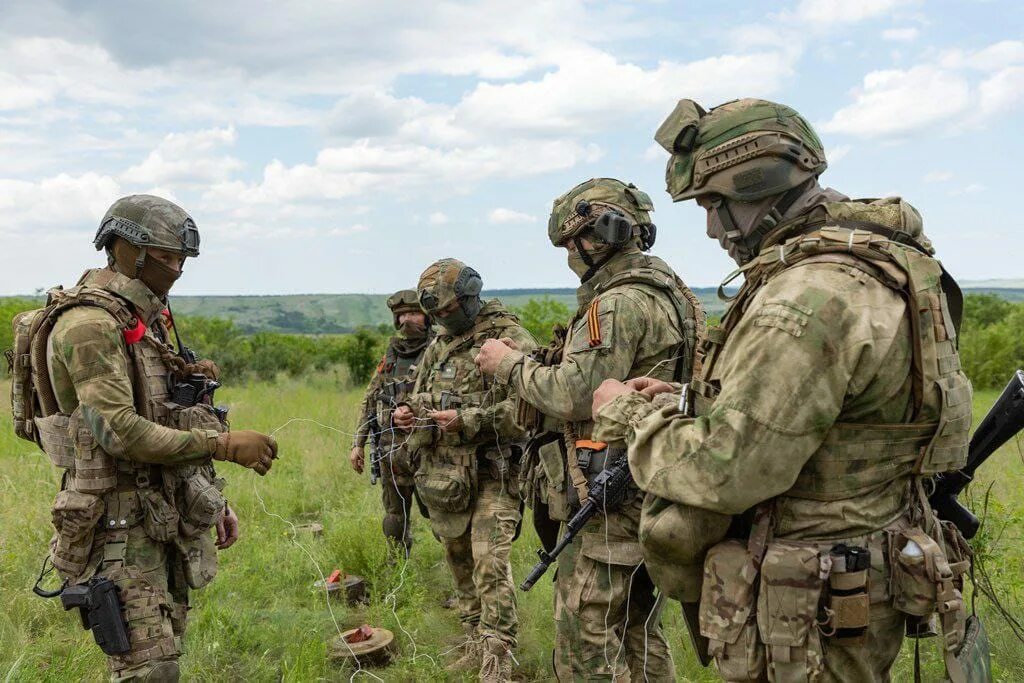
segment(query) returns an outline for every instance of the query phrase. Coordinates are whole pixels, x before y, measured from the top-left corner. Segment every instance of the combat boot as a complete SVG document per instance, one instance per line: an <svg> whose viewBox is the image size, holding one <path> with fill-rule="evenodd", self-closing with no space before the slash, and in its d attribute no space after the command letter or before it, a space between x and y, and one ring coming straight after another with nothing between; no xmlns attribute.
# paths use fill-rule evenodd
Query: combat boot
<svg viewBox="0 0 1024 683"><path fill-rule="evenodd" d="M483 645L483 659L478 679L483 683L507 683L511 682L512 656L509 647L498 638L487 637Z"/></svg>
<svg viewBox="0 0 1024 683"><path fill-rule="evenodd" d="M469 671L478 669L481 665L481 644L479 635L475 624L465 624L464 622L463 627L466 633L464 642L460 648L463 654L451 665L453 669Z"/></svg>

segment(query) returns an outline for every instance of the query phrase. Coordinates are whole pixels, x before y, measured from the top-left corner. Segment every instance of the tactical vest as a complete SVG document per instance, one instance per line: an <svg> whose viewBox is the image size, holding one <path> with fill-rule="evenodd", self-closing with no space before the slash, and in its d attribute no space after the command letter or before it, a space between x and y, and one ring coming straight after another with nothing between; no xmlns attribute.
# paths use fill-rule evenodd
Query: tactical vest
<svg viewBox="0 0 1024 683"><path fill-rule="evenodd" d="M131 304L116 293L130 282L128 278L107 270L89 271L75 288L50 290L46 308L20 314L14 321L15 345L11 363L22 370L12 393L18 435L36 441L54 465L66 471L53 508L57 539L52 555L53 564L71 581L86 581L101 563L124 563L124 542L131 527L142 524L153 541L175 543L181 555L185 577L191 588L206 585L216 573L216 554L208 530L220 519L226 503L221 492L225 481L216 477L212 464L163 466L142 463L106 453L83 420L80 406L69 414L60 411L46 362L49 338L59 317L74 307L91 306L104 310L116 321L123 336L137 414L156 424L185 431L197 428L222 432L227 430L209 405L185 407L170 401L170 382L186 365L166 344L167 330L159 318L149 330L138 320Z"/></svg>
<svg viewBox="0 0 1024 683"><path fill-rule="evenodd" d="M938 522L928 506L922 484L927 475L959 469L966 463L972 390L960 366L957 344L959 289L925 247L895 226L818 215L816 220L806 220L785 230L792 238L766 247L743 270L747 277L719 326L710 330L701 350L705 357L702 376L691 383L689 392L696 416L707 414L721 388L714 373L724 345L762 286L783 271L814 263L834 263L853 268L899 293L906 303L912 338L912 408L909 420L902 424L833 424L789 491L758 508L749 540L720 542L706 553L699 623L724 676L755 678L767 669L776 680L815 680L822 670L824 638L843 644L864 645L872 605L886 601L916 624L925 624L937 612L943 631L943 649L948 671L955 681L965 680L956 653L968 625L962 597L963 577L970 564L970 548L952 525ZM800 540L802 527L786 500L826 504L854 499L858 508L871 508L879 521L878 530L865 536L815 541ZM878 566L871 558L883 559L883 581L867 579Z"/></svg>
<svg viewBox="0 0 1024 683"><path fill-rule="evenodd" d="M493 433L486 433L466 444L460 434L429 430L433 435L432 444L419 446L416 454L422 459L415 476L417 492L430 510L432 527L436 533L446 537L458 537L466 527L480 475L479 464L483 458L508 473L516 444L499 442ZM488 302L471 330L453 337L439 336L431 343L445 345L431 367L421 367L419 371L425 379L424 387L430 394L431 409L440 410L485 407L500 402L480 374L474 363L470 349L481 346L485 340L502 338L510 327L519 327L519 320L496 302ZM414 431L409 446L424 438Z"/></svg>
<svg viewBox="0 0 1024 683"><path fill-rule="evenodd" d="M677 323L683 335L682 341L672 353L672 380L678 382L688 381L693 375L698 341L703 338L706 328L704 312L700 301L675 273L659 260L646 258L643 265L638 264L615 274L596 288L592 298L578 309L569 325L564 348L571 348L575 342L575 336L585 329L589 345L594 346L601 344L601 334L598 310L601 296L623 286L634 285L655 290L668 298L676 312ZM570 507L585 499L589 483L602 471L604 458L588 458L581 463L577 445L590 439L593 422L565 424L566 476L552 478L549 472L548 481L567 479L573 488L566 505L561 502L557 491L549 491L549 500L555 499L551 509L564 521ZM587 321L585 328L579 324L585 317Z"/></svg>
<svg viewBox="0 0 1024 683"><path fill-rule="evenodd" d="M373 397L377 418L377 423L381 429L381 438L390 444L392 440L393 431L389 428L394 408L410 394L415 383L414 373L432 336L427 337L421 345L407 352L400 353L393 343L389 344L384 356L377 368L377 388Z"/></svg>

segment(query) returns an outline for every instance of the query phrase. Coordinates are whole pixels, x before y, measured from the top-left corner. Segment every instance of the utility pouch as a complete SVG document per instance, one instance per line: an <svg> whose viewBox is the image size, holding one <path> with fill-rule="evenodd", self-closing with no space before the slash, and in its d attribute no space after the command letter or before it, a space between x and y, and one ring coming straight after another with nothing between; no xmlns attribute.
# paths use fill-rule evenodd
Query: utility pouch
<svg viewBox="0 0 1024 683"><path fill-rule="evenodd" d="M217 551L211 534L203 533L193 538L185 538L178 536L173 540L180 556L183 575L189 588L196 589L202 588L212 582L217 573Z"/></svg>
<svg viewBox="0 0 1024 683"><path fill-rule="evenodd" d="M116 460L102 449L89 428L82 422L80 406L69 417L69 432L75 440L74 477L74 488L80 492L101 495L114 489L117 484L117 467Z"/></svg>
<svg viewBox="0 0 1024 683"><path fill-rule="evenodd" d="M138 494L142 515L143 527L147 535L155 541L162 543L169 542L177 536L179 516L175 509L164 496L161 490L153 489L140 489Z"/></svg>
<svg viewBox="0 0 1024 683"><path fill-rule="evenodd" d="M824 580L823 562L816 545L774 540L768 547L761 568L761 578L757 609L758 630L765 645L770 679L777 683L818 681L823 671L822 648L816 622Z"/></svg>
<svg viewBox="0 0 1024 683"><path fill-rule="evenodd" d="M110 579L103 577L93 577L87 583L69 586L63 589L60 594L61 604L66 611L75 608L79 609L83 628L92 631L95 641L106 655L120 655L130 651L130 642L115 584Z"/></svg>
<svg viewBox="0 0 1024 683"><path fill-rule="evenodd" d="M67 489L58 493L53 504L52 513L53 524L56 530L56 540L52 553L52 564L66 576L74 578L82 574L87 568L91 554L97 524L104 511L103 501L98 496L73 490Z"/></svg>
<svg viewBox="0 0 1024 683"><path fill-rule="evenodd" d="M54 466L64 469L70 469L74 467L76 449L75 440L69 430L70 416L62 413L57 413L44 418L35 418L34 421L40 444Z"/></svg>
<svg viewBox="0 0 1024 683"><path fill-rule="evenodd" d="M821 625L823 633L838 645L849 646L862 646L866 641L867 628L870 622L870 594L868 582L868 575L871 564L871 557L869 548L838 544L830 550L831 568L828 575L829 587L828 606L826 610L827 620Z"/></svg>
<svg viewBox="0 0 1024 683"><path fill-rule="evenodd" d="M216 412L213 406L204 403L200 403L188 407L180 408L172 420L179 430L188 431L195 428L216 431L220 433L226 432L227 428Z"/></svg>
<svg viewBox="0 0 1024 683"><path fill-rule="evenodd" d="M549 514L552 519L566 521L570 518L566 484L565 460L566 454L564 439L560 436L556 439L544 444L539 448L538 457L546 482Z"/></svg>
<svg viewBox="0 0 1024 683"><path fill-rule="evenodd" d="M468 509L471 501L472 483L472 472L470 467L446 460L437 460L429 458L424 460L415 475L415 482L417 493L429 509L449 513L461 513Z"/></svg>
<svg viewBox="0 0 1024 683"><path fill-rule="evenodd" d="M759 680L765 675L766 663L764 646L759 637L754 608L756 604L758 571L754 560L745 543L737 540L729 540L716 545L708 551L705 561L699 613L700 633L708 639L708 651L714 658L723 680Z"/></svg>
<svg viewBox="0 0 1024 683"><path fill-rule="evenodd" d="M891 563L893 570L893 605L896 610L915 617L928 617L935 612L937 600L937 584L934 572L937 558L945 561L941 550L936 542L919 528L907 530L898 530L891 533L890 542Z"/></svg>
<svg viewBox="0 0 1024 683"><path fill-rule="evenodd" d="M227 501L221 492L225 483L223 479L216 478L210 467L200 467L193 470L183 481L180 491L181 505L179 509L180 517L178 527L180 534L185 537L194 537L207 531L222 519Z"/></svg>

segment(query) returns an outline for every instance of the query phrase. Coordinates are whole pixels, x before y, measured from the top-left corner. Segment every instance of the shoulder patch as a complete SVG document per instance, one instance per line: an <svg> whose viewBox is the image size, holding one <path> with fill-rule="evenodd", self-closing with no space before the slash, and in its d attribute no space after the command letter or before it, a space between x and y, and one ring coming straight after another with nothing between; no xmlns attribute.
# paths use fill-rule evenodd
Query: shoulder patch
<svg viewBox="0 0 1024 683"><path fill-rule="evenodd" d="M801 337L813 311L809 307L789 300L775 299L767 302L755 313L754 326L777 328L796 337Z"/></svg>

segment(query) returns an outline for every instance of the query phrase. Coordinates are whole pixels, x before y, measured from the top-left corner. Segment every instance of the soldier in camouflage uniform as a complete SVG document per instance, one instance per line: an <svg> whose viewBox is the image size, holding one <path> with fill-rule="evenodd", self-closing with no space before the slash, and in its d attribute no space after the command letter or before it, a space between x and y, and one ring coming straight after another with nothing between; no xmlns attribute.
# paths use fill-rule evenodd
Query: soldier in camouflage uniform
<svg viewBox="0 0 1024 683"><path fill-rule="evenodd" d="M563 438L541 448L536 469L551 514L564 522L586 496L588 484L601 472L615 448L594 441L591 417L592 393L605 378L629 379L643 376L678 382L690 380L697 337L705 323L698 299L663 260L645 253L654 242L650 197L632 185L605 177L586 181L555 200L549 224L549 238L554 246L567 249L569 266L583 281L577 292L579 308L569 324L560 361L548 365L498 342L486 342L477 361L485 375L493 375L496 386L508 387L560 428ZM620 509L594 517L559 558L555 609L556 629L555 667L559 680L674 680L674 667L661 627L661 605L642 560L637 537L642 495L634 485Z"/></svg>
<svg viewBox="0 0 1024 683"><path fill-rule="evenodd" d="M925 500L924 481L933 473L957 469L965 463L973 391L960 366L956 344L961 306L959 289L937 261L917 211L899 198L854 200L817 184L826 162L821 142L801 115L783 105L747 98L706 111L690 100L681 100L655 138L672 155L667 168L668 191L676 201L694 198L708 213L708 231L736 260L745 279L719 327L708 330L701 372L681 397L671 395L667 384L647 381L602 384L594 398L597 438L626 440L634 479L647 492L640 536L656 583L672 596L697 608L699 627L724 679L732 681L886 681L906 631L923 632L936 619L942 627L945 659L952 680L965 680L961 662L976 656L960 646L966 630L975 634L981 623L966 617L961 592L970 550L953 525L939 522Z"/></svg>
<svg viewBox="0 0 1024 683"><path fill-rule="evenodd" d="M479 297L483 281L475 270L454 259L442 259L424 270L418 285L420 305L443 329L423 355L412 396L394 413L394 425L411 431L407 445L421 462L415 477L417 492L429 510L432 528L443 544L447 561L455 580L460 616L468 635L466 651L457 666L479 666L481 681L509 681L517 632L517 611L509 555L522 515L517 483L518 464L524 433L516 422L516 403L506 387L493 386L476 369L473 359L486 339L509 338L523 348L532 349L536 342L497 298L483 303Z"/></svg>
<svg viewBox="0 0 1024 683"><path fill-rule="evenodd" d="M171 387L187 379L204 384L218 375L212 361L189 364L169 347L166 294L180 275L186 257L198 256L199 234L190 216L170 201L147 195L135 195L118 200L105 214L94 243L108 252L108 267L87 271L72 290L52 290L49 307L24 314L15 321L16 335L31 332L42 354L31 353L34 388L40 399L29 429L56 465L66 470L52 513L57 532L51 559L69 585L81 584L93 577L106 577L115 583L129 635L131 651L109 657L113 680L176 681L188 606L188 589L205 586L216 574L216 550L230 546L238 536L238 520L221 493L225 481L217 477L210 459L231 461L266 474L278 448L272 438L253 431L229 431L211 405L201 400L191 407L176 403ZM210 527L216 527L217 541L211 537Z"/></svg>
<svg viewBox="0 0 1024 683"><path fill-rule="evenodd" d="M395 431L391 423L392 412L411 390L415 380L414 374L425 349L434 336L428 318L419 305L416 290L400 290L387 299L387 304L392 313L394 326L398 333L389 340L387 349L365 393L349 460L354 470L361 474L364 468L365 448L368 437L374 438L372 458L377 459L381 480L382 502L385 514L382 525L384 534L393 546L403 547L407 557L413 543L409 516L415 492L413 476L416 468L404 443L406 435Z"/></svg>

